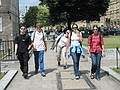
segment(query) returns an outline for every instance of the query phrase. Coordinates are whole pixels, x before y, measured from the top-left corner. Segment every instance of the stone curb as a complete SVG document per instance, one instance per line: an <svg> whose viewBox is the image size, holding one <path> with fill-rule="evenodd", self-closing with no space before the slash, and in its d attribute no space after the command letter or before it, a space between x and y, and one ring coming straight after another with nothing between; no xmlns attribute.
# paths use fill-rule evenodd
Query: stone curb
<svg viewBox="0 0 120 90"><path fill-rule="evenodd" d="M100 68L106 72L106 73L110 75L114 78L120 82L120 74L117 73L111 69L109 68L111 67L102 67Z"/></svg>
<svg viewBox="0 0 120 90"><path fill-rule="evenodd" d="M6 74L0 81L0 90L5 90L9 84L13 79L17 73L19 71L15 70L9 70Z"/></svg>

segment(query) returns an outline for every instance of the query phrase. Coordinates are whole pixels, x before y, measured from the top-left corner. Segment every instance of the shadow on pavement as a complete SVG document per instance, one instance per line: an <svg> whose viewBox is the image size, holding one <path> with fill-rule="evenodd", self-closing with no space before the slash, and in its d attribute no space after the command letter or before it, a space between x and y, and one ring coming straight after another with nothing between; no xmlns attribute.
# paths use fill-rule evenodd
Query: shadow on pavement
<svg viewBox="0 0 120 90"><path fill-rule="evenodd" d="M91 72L88 70L80 70L80 73L83 74L89 74Z"/></svg>
<svg viewBox="0 0 120 90"><path fill-rule="evenodd" d="M32 71L28 73L30 75L28 77L30 78L31 77L35 75L36 75L35 71Z"/></svg>
<svg viewBox="0 0 120 90"><path fill-rule="evenodd" d="M103 71L100 73L101 78L105 76L109 76L109 72Z"/></svg>
<svg viewBox="0 0 120 90"><path fill-rule="evenodd" d="M53 68L49 69L45 69L45 73L47 74L53 72L55 70L57 70L57 68Z"/></svg>

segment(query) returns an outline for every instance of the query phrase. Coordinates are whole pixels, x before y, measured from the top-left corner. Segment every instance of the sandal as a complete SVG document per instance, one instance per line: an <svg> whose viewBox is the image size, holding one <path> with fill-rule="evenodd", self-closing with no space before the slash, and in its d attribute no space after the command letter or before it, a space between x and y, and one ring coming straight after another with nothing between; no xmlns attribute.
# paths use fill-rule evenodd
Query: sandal
<svg viewBox="0 0 120 90"><path fill-rule="evenodd" d="M102 79L99 77L95 78L99 81Z"/></svg>

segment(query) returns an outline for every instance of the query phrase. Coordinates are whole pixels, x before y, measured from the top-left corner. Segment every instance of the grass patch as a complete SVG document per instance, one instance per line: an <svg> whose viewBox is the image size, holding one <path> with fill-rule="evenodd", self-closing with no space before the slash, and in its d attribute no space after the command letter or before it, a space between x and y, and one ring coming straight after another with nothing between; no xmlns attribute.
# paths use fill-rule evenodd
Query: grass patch
<svg viewBox="0 0 120 90"><path fill-rule="evenodd" d="M105 48L116 48L116 47L120 48L120 36L105 36L104 39ZM87 38L83 38L83 45L87 46L87 41L88 39Z"/></svg>
<svg viewBox="0 0 120 90"><path fill-rule="evenodd" d="M4 77L5 73L0 72L0 80Z"/></svg>
<svg viewBox="0 0 120 90"><path fill-rule="evenodd" d="M0 58L4 57L3 56L3 52L1 50L0 52Z"/></svg>
<svg viewBox="0 0 120 90"><path fill-rule="evenodd" d="M115 70L114 71L120 74L120 68L116 69L118 68L114 68L111 70Z"/></svg>

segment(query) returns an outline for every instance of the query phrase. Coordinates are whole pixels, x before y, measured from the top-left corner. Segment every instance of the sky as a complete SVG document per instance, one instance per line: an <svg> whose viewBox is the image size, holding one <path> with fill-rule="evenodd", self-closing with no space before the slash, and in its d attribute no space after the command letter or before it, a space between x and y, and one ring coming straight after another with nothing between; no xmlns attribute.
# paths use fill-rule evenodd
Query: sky
<svg viewBox="0 0 120 90"><path fill-rule="evenodd" d="M38 6L39 2L39 0L19 0L19 10L23 10L22 11L26 10L26 5L29 9L29 6Z"/></svg>

